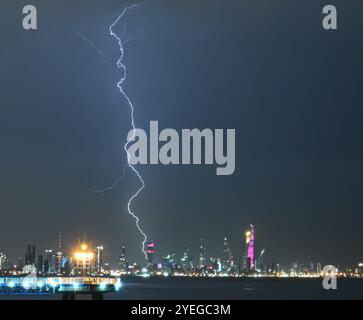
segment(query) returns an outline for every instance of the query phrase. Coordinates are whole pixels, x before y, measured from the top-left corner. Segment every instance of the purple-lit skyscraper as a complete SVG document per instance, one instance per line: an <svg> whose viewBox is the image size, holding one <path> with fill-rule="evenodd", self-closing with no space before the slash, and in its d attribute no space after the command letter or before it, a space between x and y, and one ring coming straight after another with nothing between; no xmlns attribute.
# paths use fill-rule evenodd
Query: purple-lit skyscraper
<svg viewBox="0 0 363 320"><path fill-rule="evenodd" d="M246 247L246 251L245 258L246 256L245 267L246 271L253 271L255 267L255 250L254 246L255 234L254 227L251 223L250 228L250 229L246 231L245 235Z"/></svg>
<svg viewBox="0 0 363 320"><path fill-rule="evenodd" d="M155 246L154 241L153 243L152 241L147 244L147 251L146 249L147 257L147 261L149 265L152 265L154 261Z"/></svg>

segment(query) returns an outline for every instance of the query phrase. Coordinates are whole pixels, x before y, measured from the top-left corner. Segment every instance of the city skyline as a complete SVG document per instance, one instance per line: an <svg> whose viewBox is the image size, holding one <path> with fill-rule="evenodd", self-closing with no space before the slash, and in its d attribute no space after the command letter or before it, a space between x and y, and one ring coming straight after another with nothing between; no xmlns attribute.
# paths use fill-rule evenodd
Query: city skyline
<svg viewBox="0 0 363 320"><path fill-rule="evenodd" d="M166 256L174 255L177 263L182 267L188 268L203 267L218 261L223 267L223 271L234 268L248 272L261 272L263 268L287 267L304 266L313 264L312 270L319 265L321 270L321 264L333 265L332 261L324 261L319 257L308 256L282 263L281 261L273 257L266 256L266 246L255 246L255 227L251 224L241 234L241 243L239 249L233 253L228 236L221 239L221 250L216 254L208 254L208 248L205 243L205 238L200 238L197 245L195 247L188 242L184 245L183 253L171 248L165 252L159 252L157 244L152 241L148 242L146 246L147 259L137 261L128 256L127 250L127 246L124 244L120 246L120 250L117 255L108 252L107 247L102 243L95 243L86 239L79 239L77 243L63 245L61 233L58 234L58 247L47 246L41 247L33 243L27 243L25 254L18 256L16 260L11 260L9 257L17 255L0 248L0 271L4 265L4 261L21 269L26 266L33 265L38 267L41 263L43 269L47 260L48 262L47 270L49 270L50 257L54 256L54 271L60 271L62 257L72 256L76 247L88 246L92 247L95 252L95 257L98 267L96 267L97 272L101 272L101 265L107 263L108 267L114 269L123 265L123 267L129 264L145 265L145 266L162 263ZM334 265L346 268L350 267L353 268L360 264L363 259L356 257L356 264L348 265L335 261ZM215 248L212 252L216 252ZM28 272L32 272L29 268Z"/></svg>

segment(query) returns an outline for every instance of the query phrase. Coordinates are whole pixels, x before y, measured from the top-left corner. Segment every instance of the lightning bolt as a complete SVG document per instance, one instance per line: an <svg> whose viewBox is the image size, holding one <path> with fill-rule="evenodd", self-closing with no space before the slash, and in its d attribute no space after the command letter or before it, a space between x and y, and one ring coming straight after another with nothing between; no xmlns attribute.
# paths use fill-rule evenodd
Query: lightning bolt
<svg viewBox="0 0 363 320"><path fill-rule="evenodd" d="M117 67L123 70L123 75L117 85L121 93L126 100L129 106L131 113L131 120L132 134L126 142L124 146L124 149L127 155L127 160L129 168L135 173L141 185L133 195L129 198L127 206L128 212L136 221L136 225L139 231L143 237L142 246L142 252L147 260L147 254L145 250L145 246L147 239L147 237L143 230L140 226L140 220L138 216L132 211L131 206L133 201L142 191L145 187L145 183L142 177L135 167L131 164L130 160L131 156L128 150L129 143L134 140L136 132L135 122L134 115L134 107L131 100L126 93L123 88L123 83L126 79L127 75L127 69L123 62L125 54L122 40L123 36L119 37L117 35L113 30L115 26L124 16L128 10L131 10L137 7L137 5L133 5L123 9L122 13L118 16L116 20L110 25L109 30L109 34L117 40L120 52L120 56L117 62Z"/></svg>

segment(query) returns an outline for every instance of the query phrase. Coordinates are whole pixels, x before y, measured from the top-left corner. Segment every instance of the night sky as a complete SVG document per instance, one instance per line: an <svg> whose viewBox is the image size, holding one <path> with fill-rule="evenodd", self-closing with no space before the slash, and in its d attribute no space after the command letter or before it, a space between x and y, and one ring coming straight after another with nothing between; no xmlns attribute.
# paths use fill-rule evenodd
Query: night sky
<svg viewBox="0 0 363 320"><path fill-rule="evenodd" d="M215 166L139 166L147 187L134 203L133 209L140 216L143 229L157 245L157 260L171 251L181 255L185 244L189 245L195 257L200 236L205 239L208 256L222 256L224 236L230 238L233 255L241 257L244 230L251 222L256 228L256 246L266 249L266 260L285 264L305 260L344 265L363 260L362 205L363 159L362 144L363 4L357 1L241 0L134 1L141 6L133 11L114 29L120 34L127 25L124 63L128 66L127 92L134 104L137 127L148 130L150 120L158 120L160 128L236 128L236 170L233 176L215 176ZM116 189L102 195L92 191L109 186L122 174L126 161L123 145L130 126L130 111L115 85L122 75L115 65L119 55L117 44L108 33L108 27L130 2L119 0L51 0L1 0L0 5L1 36L0 59L0 226L0 248L14 261L24 253L27 242L36 244L38 251L56 247L58 232L62 232L65 249L69 249L81 238L105 245L107 261L116 262L122 245L126 246L129 260L143 262L140 245L142 239L126 209L127 200L137 188L138 179L128 170ZM324 31L321 25L322 9L325 4L336 4L338 11L338 31ZM22 7L32 3L38 8L38 31L25 31L22 27ZM104 53L104 57L76 33L88 38Z"/></svg>

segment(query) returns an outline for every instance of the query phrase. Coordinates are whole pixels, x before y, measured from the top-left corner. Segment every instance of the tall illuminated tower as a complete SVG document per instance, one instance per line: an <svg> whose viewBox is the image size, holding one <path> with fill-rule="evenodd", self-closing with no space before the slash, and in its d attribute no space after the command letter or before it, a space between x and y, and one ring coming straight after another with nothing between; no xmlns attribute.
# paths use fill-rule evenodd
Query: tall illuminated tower
<svg viewBox="0 0 363 320"><path fill-rule="evenodd" d="M244 262L245 269L247 272L252 271L254 270L255 266L255 250L254 246L255 234L254 227L251 223L250 225L250 229L247 230L245 234L245 239L246 251L244 256L246 260Z"/></svg>
<svg viewBox="0 0 363 320"><path fill-rule="evenodd" d="M224 256L223 263L224 268L228 271L233 267L233 258L232 253L230 248L229 243L227 238L224 238L223 248L223 252Z"/></svg>
<svg viewBox="0 0 363 320"><path fill-rule="evenodd" d="M101 273L104 271L103 268L103 253L104 249L103 246L97 246L95 250L96 264L96 272L100 274Z"/></svg>
<svg viewBox="0 0 363 320"><path fill-rule="evenodd" d="M80 246L74 254L74 258L76 275L80 275L84 276L89 275L92 271L93 264L94 260L94 253L90 250L88 245L86 244L81 244Z"/></svg>
<svg viewBox="0 0 363 320"><path fill-rule="evenodd" d="M1 270L5 267L7 259L6 260L6 255L4 253L0 252L0 270Z"/></svg>
<svg viewBox="0 0 363 320"><path fill-rule="evenodd" d="M62 273L63 261L62 244L62 238L61 233L59 233L58 238L58 251L56 253L56 264L55 268L57 273L60 274Z"/></svg>
<svg viewBox="0 0 363 320"><path fill-rule="evenodd" d="M147 245L147 251L146 249L147 257L147 261L149 265L152 265L154 261L155 245L153 242L149 242Z"/></svg>
<svg viewBox="0 0 363 320"><path fill-rule="evenodd" d="M200 239L199 252L199 268L203 268L206 264L206 247L205 249L204 239Z"/></svg>
<svg viewBox="0 0 363 320"><path fill-rule="evenodd" d="M121 272L126 273L128 270L128 262L126 256L126 247L124 246L123 245L121 249L120 262L119 260L120 270Z"/></svg>
<svg viewBox="0 0 363 320"><path fill-rule="evenodd" d="M189 248L186 244L183 256L181 259L181 266L184 271L190 271L193 267L193 261L191 253Z"/></svg>

